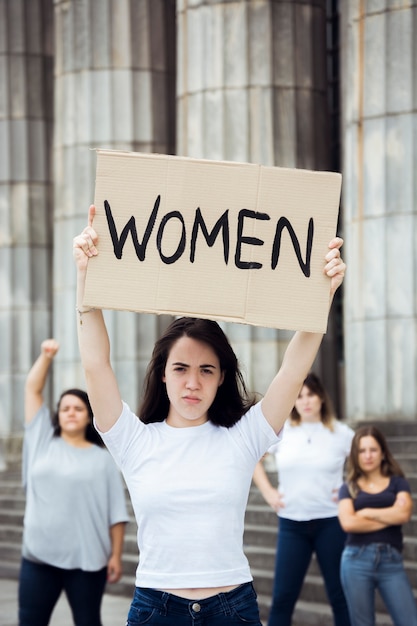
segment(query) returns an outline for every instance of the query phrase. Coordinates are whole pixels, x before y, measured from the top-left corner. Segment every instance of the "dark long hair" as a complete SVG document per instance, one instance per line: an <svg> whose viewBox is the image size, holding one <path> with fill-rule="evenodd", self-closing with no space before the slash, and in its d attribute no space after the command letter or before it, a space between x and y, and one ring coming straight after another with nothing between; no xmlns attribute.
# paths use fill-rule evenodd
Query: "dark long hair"
<svg viewBox="0 0 417 626"><path fill-rule="evenodd" d="M59 422L59 411L61 402L64 396L71 395L78 397L86 406L90 420L86 427L85 434L85 439L90 442L101 447L104 447L104 443L93 425L93 412L86 392L77 388L69 389L61 393L60 397L57 403L57 407L51 419L54 432L54 436L58 437L61 436L61 428Z"/></svg>
<svg viewBox="0 0 417 626"><path fill-rule="evenodd" d="M138 412L140 419L145 423L160 422L166 419L169 409L169 400L163 378L167 360L174 343L184 336L203 342L213 349L219 360L220 368L224 375L223 383L219 387L215 398L208 412L208 418L213 424L228 427L232 427L255 402L254 398L249 397L236 356L226 336L218 324L212 320L183 317L173 321L160 339L156 342L150 362L148 366L144 384L144 394Z"/></svg>
<svg viewBox="0 0 417 626"><path fill-rule="evenodd" d="M395 476L404 476L402 469L391 453L384 435L377 427L372 425L359 427L356 431L352 440L351 448L347 466L347 482L350 494L355 498L359 491L358 480L364 475L359 465L359 458L360 440L366 436L371 436L376 440L382 451L382 459L380 469L382 475L386 477Z"/></svg>
<svg viewBox="0 0 417 626"><path fill-rule="evenodd" d="M318 376L313 373L309 373L303 383L303 387L306 386L311 392L319 397L321 401L320 417L323 424L333 432L333 420L335 419L335 415L332 402L327 392ZM299 425L301 422L301 417L294 405L291 413L290 420L292 425Z"/></svg>

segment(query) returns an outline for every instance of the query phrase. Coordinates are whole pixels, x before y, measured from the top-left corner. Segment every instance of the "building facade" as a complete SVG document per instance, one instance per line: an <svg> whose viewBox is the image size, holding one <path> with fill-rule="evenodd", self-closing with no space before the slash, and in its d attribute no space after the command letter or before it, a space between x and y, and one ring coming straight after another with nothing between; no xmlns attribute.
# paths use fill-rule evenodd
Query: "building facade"
<svg viewBox="0 0 417 626"><path fill-rule="evenodd" d="M347 419L415 420L417 416L417 284L416 114L417 82L415 39L417 4L402 0L64 0L2 0L0 9L0 438L19 439L23 426L23 382L44 338L54 336L61 342L47 399L53 403L63 388L84 385L76 340L75 273L72 258L72 237L83 228L94 194L95 148L175 154L199 158L244 161L278 166L343 171L343 187L339 231L345 238L344 254L349 266L344 287L333 307L328 330L315 366L330 390L340 414ZM124 399L136 407L144 373L154 342L168 321L165 317L118 312L105 312L112 344L112 359ZM226 323L225 328L241 361L250 388L262 393L279 365L291 333Z"/></svg>

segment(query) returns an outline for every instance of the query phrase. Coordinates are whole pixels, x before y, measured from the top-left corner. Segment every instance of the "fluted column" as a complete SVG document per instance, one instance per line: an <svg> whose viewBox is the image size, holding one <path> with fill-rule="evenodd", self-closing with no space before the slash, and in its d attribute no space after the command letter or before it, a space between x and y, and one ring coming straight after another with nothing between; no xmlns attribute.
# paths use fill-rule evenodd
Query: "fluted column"
<svg viewBox="0 0 417 626"><path fill-rule="evenodd" d="M53 56L52 0L4 0L0 5L0 257L0 437L21 433L23 426L23 384L32 360L38 352L41 340L51 333L52 204L50 198L51 183L50 172L50 141L52 129L52 66Z"/></svg>
<svg viewBox="0 0 417 626"><path fill-rule="evenodd" d="M379 3L350 1L341 4L343 19L344 80L343 97L344 110L345 230L349 267L345 289L346 392L348 416L352 419L416 419L417 413L417 236L417 210L415 176L417 139L416 135L417 71L415 42L417 37L414 3L402 2Z"/></svg>
<svg viewBox="0 0 417 626"><path fill-rule="evenodd" d="M86 224L88 207L93 201L96 157L93 149L98 147L136 151L169 153L174 151L175 95L175 5L173 0L54 0L56 48L55 73L55 116L54 162L55 174L54 239L55 243L54 266L54 332L63 344L57 364L56 391L75 384L84 385L76 342L75 273L72 258L72 239ZM112 359L123 397L135 408L143 377L143 373L160 326L165 321L153 316L106 312L112 347Z"/></svg>
<svg viewBox="0 0 417 626"><path fill-rule="evenodd" d="M177 142L178 154L199 158L253 162L268 165L314 169L329 169L326 58L326 2L321 0L302 1L246 0L229 1L177 0L178 55L177 104L178 109ZM279 364L291 333L231 324L225 326L245 369L250 388L263 393ZM337 371L332 363L331 372ZM269 305L265 293L265 306Z"/></svg>

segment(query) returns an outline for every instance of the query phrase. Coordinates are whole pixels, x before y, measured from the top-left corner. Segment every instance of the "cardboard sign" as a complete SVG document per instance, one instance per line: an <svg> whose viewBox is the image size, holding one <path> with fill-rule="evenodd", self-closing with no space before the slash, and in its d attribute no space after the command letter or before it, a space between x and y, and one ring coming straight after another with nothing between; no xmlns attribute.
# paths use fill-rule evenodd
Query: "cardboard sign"
<svg viewBox="0 0 417 626"><path fill-rule="evenodd" d="M117 309L151 313L193 316L284 329L326 332L330 281L322 272L329 241L335 236L341 187L341 174L271 167L243 163L211 161L161 155L98 150L95 198L96 216L93 225L99 236L99 255L89 260L84 305L106 309Z"/></svg>

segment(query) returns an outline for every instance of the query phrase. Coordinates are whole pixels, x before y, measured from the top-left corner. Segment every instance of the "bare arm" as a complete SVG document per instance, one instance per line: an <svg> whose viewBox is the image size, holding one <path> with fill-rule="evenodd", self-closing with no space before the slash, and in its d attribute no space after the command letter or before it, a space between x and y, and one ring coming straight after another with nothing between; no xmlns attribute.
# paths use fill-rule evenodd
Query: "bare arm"
<svg viewBox="0 0 417 626"><path fill-rule="evenodd" d="M41 343L41 350L40 354L27 375L25 386L25 420L26 424L30 423L39 409L42 405L44 400L43 393L47 378L53 359L58 351L59 345L57 341L53 339L48 339Z"/></svg>
<svg viewBox="0 0 417 626"><path fill-rule="evenodd" d="M121 522L110 526L110 532L112 548L112 553L108 562L107 569L107 578L109 582L114 583L118 581L122 574L122 555L125 532L125 522Z"/></svg>
<svg viewBox="0 0 417 626"><path fill-rule="evenodd" d="M78 339L81 359L85 374L88 393L97 425L102 432L108 431L122 413L122 403L118 386L110 361L110 347L109 338L101 310L87 310L83 308L83 301L88 260L98 254L97 248L98 238L92 226L96 208L92 205L89 210L88 225L79 236L74 238L73 247L74 257L77 268L77 291L78 327Z"/></svg>
<svg viewBox="0 0 417 626"><path fill-rule="evenodd" d="M358 515L359 512L355 512L352 500L349 498L345 498L339 501L338 514L339 520L342 527L345 532L354 533L366 533L381 530L390 524L383 523L379 521L375 521Z"/></svg>
<svg viewBox="0 0 417 626"><path fill-rule="evenodd" d="M260 491L268 505L276 512L284 506L280 492L271 484L263 465L263 461L259 461L255 467L253 477L253 481Z"/></svg>
<svg viewBox="0 0 417 626"><path fill-rule="evenodd" d="M413 506L411 495L407 492L399 492L393 506L384 508L364 508L357 512L357 515L365 519L382 523L385 525L401 525L408 522L410 519L412 514Z"/></svg>
<svg viewBox="0 0 417 626"><path fill-rule="evenodd" d="M295 403L297 396L318 352L323 336L319 333L312 333L297 331L287 347L281 367L268 389L262 401L262 409L266 418L276 432L280 431ZM326 262L324 269L325 274L331 279L330 300L331 305L336 289L342 284L346 267L340 256L340 249L344 240L335 237L329 244L330 249L325 258Z"/></svg>

